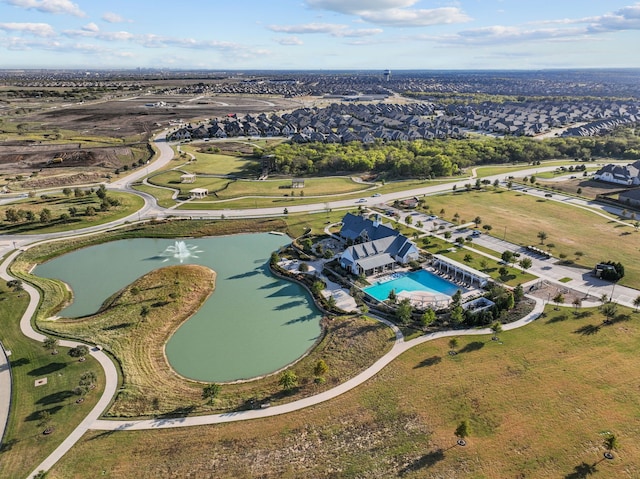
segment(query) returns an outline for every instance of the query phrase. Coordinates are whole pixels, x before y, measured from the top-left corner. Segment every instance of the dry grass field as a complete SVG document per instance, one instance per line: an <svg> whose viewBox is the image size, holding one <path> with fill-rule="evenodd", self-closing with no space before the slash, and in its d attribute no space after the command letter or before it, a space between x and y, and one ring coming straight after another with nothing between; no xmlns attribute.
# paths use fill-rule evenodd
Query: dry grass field
<svg viewBox="0 0 640 479"><path fill-rule="evenodd" d="M640 326L636 313L624 309L612 324L606 326L598 310L589 310L576 317L570 309L548 310L547 316L521 329L500 333L500 341L491 341L489 336L461 337L457 355L449 356L446 338L412 348L368 383L330 402L284 416L255 421L161 431L89 433L53 469L49 477L60 479L102 476L116 478L218 477L223 478L390 478L581 478L580 471L594 464L601 478L635 478L640 467L638 412L640 408L637 351L640 346ZM603 442L606 432L613 432L620 442L614 461L603 461ZM465 448L455 446L454 431L461 420L469 420L472 431Z"/></svg>
<svg viewBox="0 0 640 479"><path fill-rule="evenodd" d="M470 221L477 216L481 217L483 225L492 225L492 233L513 243L523 245L536 245L543 247L537 237L538 232L543 231L547 233L548 237L544 244L554 244L550 251L556 259L562 255L582 266L592 269L595 263L605 260L621 261L624 265L626 274L620 283L632 287L640 287L640 264L629 259L638 256L640 248L640 233L634 231L633 227L625 226L586 210L567 205L557 201L543 199L516 192L502 190L494 191L487 190L434 196L426 198L426 204L436 214L444 208L445 213L439 216L451 220L456 212L463 218ZM581 251L582 255L575 254Z"/></svg>

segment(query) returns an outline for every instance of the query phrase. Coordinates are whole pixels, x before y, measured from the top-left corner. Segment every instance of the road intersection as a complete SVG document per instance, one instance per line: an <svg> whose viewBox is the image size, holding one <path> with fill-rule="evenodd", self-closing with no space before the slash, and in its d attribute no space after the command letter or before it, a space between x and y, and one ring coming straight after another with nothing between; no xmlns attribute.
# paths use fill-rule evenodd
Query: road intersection
<svg viewBox="0 0 640 479"><path fill-rule="evenodd" d="M81 423L50 456L37 466L29 477L33 477L37 471L50 469L89 429L110 430L132 430L180 427L245 420L282 414L312 406L329 400L365 382L405 351L418 344L438 338L455 335L484 335L492 333L489 329L455 330L424 335L406 342L399 330L392 324L380 318L375 318L391 326L397 334L393 348L370 367L345 383L318 395L270 408L204 416L136 421L108 421L99 419L116 392L118 385L118 374L113 362L100 348L92 347L90 354L97 359L105 370L106 381L104 393L98 403ZM129 191L142 196L145 203L141 210L129 216L110 223L71 232L43 234L6 236L0 246L0 256L6 256L0 267L0 277L5 280L13 279L7 271L8 266L23 250L45 241L58 241L73 236L95 234L137 221L168 216L209 218L221 216L222 211L200 210L167 210L158 206L157 201L149 194L133 190L131 185L168 164L173 158L174 153L163 132L153 141L159 153L154 162L108 185L108 189ZM606 291L618 303L631 306L639 291L618 286L613 292L610 283L595 279L574 268L563 267L532 256L533 265L530 271L544 279L554 282L567 277L572 279L572 288L585 293L599 294ZM464 184L450 183L431 183L426 186L400 192L383 194L373 199L368 199L367 203L382 205L399 199L432 195L452 190L454 185L458 188L465 188ZM0 352L0 438L4 432L10 397L10 369L8 360ZM25 283L24 288L30 297L30 303L20 322L21 332L35 341L43 341L45 336L32 329L32 319L40 300L38 290ZM354 199L311 204L288 206L289 213L325 212L327 208L335 210L355 208ZM620 214L614 208L555 193L552 199L592 211L612 219L608 214ZM277 217L282 215L282 208L255 208L224 210L225 218ZM520 252L521 247L487 235L482 235L473 242L499 252L509 249ZM533 312L518 321L504 326L505 330L523 326L539 317L544 308L544 300L537 299ZM518 172L524 176L554 170L555 167L537 167ZM494 175L483 178L491 182L508 180L502 175ZM71 341L60 341L61 346L74 347L81 343ZM525 193L537 195L546 194L541 190L531 188Z"/></svg>

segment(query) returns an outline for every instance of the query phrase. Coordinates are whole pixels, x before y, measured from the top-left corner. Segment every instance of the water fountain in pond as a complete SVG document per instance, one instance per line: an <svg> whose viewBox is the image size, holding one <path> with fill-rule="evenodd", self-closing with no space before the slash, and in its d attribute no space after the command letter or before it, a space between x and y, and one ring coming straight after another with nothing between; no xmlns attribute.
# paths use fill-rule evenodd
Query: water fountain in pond
<svg viewBox="0 0 640 479"><path fill-rule="evenodd" d="M197 249L197 245L188 245L183 241L175 241L173 245L168 246L165 251L160 255L165 258L163 262L169 261L170 258L178 259L181 263L185 260L189 258L199 258L195 253L201 253L202 251Z"/></svg>

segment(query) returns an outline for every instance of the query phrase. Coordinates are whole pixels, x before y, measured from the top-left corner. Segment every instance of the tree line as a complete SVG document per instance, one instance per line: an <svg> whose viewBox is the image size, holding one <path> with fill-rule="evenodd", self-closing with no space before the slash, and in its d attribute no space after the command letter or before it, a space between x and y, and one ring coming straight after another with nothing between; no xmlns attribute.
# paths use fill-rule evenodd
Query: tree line
<svg viewBox="0 0 640 479"><path fill-rule="evenodd" d="M380 140L370 144L355 142L344 144L320 143L284 143L263 149L254 149L254 156L273 155L276 172L289 175L305 175L341 172L371 172L384 173L390 177L399 178L407 177L432 178L458 174L462 169L476 165L514 163L532 163L552 159L570 159L586 161L602 157L620 158L632 160L640 159L640 138L637 131L631 128L622 128L605 137L562 137L539 140L522 137L460 139L403 141L384 142Z"/></svg>

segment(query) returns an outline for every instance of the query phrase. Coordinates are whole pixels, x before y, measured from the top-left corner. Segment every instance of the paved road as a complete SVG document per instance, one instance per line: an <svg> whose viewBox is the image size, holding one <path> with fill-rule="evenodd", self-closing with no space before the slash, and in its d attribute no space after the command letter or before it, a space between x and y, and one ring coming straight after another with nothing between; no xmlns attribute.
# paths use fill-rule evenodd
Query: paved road
<svg viewBox="0 0 640 479"><path fill-rule="evenodd" d="M12 391L11 386L11 374L10 363L4 347L0 341L0 444L2 443L8 422L11 402L11 395Z"/></svg>
<svg viewBox="0 0 640 479"><path fill-rule="evenodd" d="M106 421L98 419L116 392L118 378L116 369L105 353L93 348L90 353L102 364L106 374L105 392L96 406L69 437L46 459L33 471L47 470L63 456L88 429L128 430L176 427L227 422L278 415L308 407L336 397L368 380L394 359L411 347L436 338L455 335L490 334L489 329L443 332L424 336L405 342L396 328L396 341L392 349L372 366L351 380L322 394L284 405L265 409L215 415L172 419L140 421ZM145 200L145 205L139 212L117 221L75 232L25 236L5 236L0 244L0 256L13 251L0 267L0 277L11 280L6 271L7 266L19 252L14 248L27 248L36 242L61 239L74 234L96 233L122 225L126 221L155 217L165 217L167 210L160 208L152 196L139 193ZM130 184L171 162L173 151L161 133L154 141L159 150L159 158L151 164L111 183L108 188L132 191ZM223 213L228 218L242 217L281 216L283 208L261 208L257 209L214 211L209 210L195 211L170 210L169 215L176 216L215 217ZM375 199L368 198L365 205L390 202L407 197L429 195L451 190L454 183L432 183L420 188L401 192L385 194ZM21 329L26 336L41 342L45 337L32 329L31 321L38 304L38 291L26 284L25 289L32 299L20 323ZM354 199L288 207L289 213L323 211L327 208L336 209L356 207ZM516 323L505 325L504 329L511 329L525 325L537 318L543 309L543 301L537 300L534 312ZM518 174L529 175L556 169L554 167L539 167L521 171ZM555 271L556 265L547 272L546 265L539 265L540 271L544 271L550 279L556 279L550 271ZM503 174L484 177L491 182L505 179ZM78 342L62 341L61 346L75 347ZM462 179L460 184L455 183L457 188L463 188L468 179ZM578 202L574 206L582 207L595 205L587 204L583 205ZM514 247L505 242L504 248ZM627 304L626 297L619 302ZM0 410L3 404L0 400Z"/></svg>

